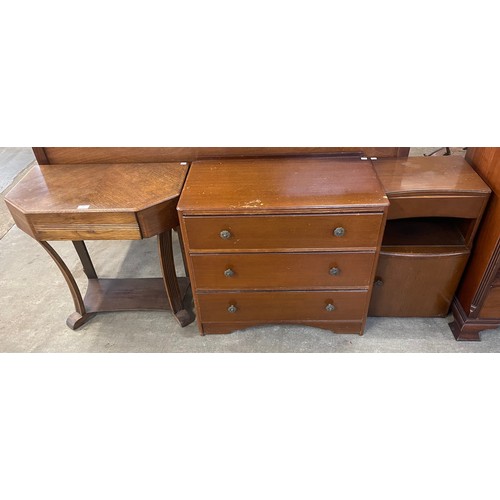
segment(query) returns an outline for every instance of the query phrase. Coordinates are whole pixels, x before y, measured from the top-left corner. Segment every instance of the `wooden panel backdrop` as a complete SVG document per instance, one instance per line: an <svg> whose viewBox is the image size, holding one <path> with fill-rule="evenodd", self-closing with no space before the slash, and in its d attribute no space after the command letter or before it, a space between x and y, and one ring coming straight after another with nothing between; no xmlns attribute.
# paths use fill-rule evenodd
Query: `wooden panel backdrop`
<svg viewBox="0 0 500 500"><path fill-rule="evenodd" d="M192 162L197 160L226 157L296 156L316 155L321 156L345 154L363 154L367 156L386 157L395 157L408 156L410 148L403 148L389 147L385 148L367 147L232 147L79 147L34 147L33 151L39 164L77 164L153 162L172 162L183 161Z"/></svg>

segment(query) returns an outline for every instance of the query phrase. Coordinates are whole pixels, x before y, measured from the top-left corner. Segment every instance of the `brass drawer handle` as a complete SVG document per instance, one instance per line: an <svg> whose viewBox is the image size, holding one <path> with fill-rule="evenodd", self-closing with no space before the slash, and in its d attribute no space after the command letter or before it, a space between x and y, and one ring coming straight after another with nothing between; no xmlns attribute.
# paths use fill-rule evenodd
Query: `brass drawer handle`
<svg viewBox="0 0 500 500"><path fill-rule="evenodd" d="M234 276L235 272L231 269L229 268L224 271L224 275L227 277L231 277Z"/></svg>
<svg viewBox="0 0 500 500"><path fill-rule="evenodd" d="M342 227L336 227L333 232L334 236L339 237L343 237L345 234L345 229Z"/></svg>
<svg viewBox="0 0 500 500"><path fill-rule="evenodd" d="M230 231L226 230L224 230L220 232L220 238L223 239L228 239L232 236Z"/></svg>
<svg viewBox="0 0 500 500"><path fill-rule="evenodd" d="M340 274L340 269L336 267L332 267L329 271L329 274L333 276L336 276Z"/></svg>
<svg viewBox="0 0 500 500"><path fill-rule="evenodd" d="M237 309L238 308L234 305L230 305L227 310L230 313L236 313Z"/></svg>
<svg viewBox="0 0 500 500"><path fill-rule="evenodd" d="M325 308L327 310L325 311L331 312L335 310L336 309L334 305L332 303L328 303L330 304L327 304Z"/></svg>

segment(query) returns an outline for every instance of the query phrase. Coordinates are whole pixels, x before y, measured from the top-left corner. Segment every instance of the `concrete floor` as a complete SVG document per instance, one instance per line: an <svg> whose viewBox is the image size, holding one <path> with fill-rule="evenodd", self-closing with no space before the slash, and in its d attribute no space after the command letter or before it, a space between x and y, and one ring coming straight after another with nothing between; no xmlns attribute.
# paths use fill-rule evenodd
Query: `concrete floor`
<svg viewBox="0 0 500 500"><path fill-rule="evenodd" d="M72 331L64 325L66 317L74 310L71 298L63 278L50 258L39 245L14 225L3 201L4 194L34 160L31 151L26 148L0 148L0 185L2 189L0 204L0 352L375 352L500 352L500 329L482 332L482 342L455 342L448 325L450 318L401 319L397 318L368 318L364 336L335 334L315 328L296 326L269 326L253 328L228 335L199 336L195 322L183 329L176 323L169 312L141 312L107 313L98 315L77 331ZM88 246L99 275L103 277L121 277L160 276L155 239L129 242L89 242ZM59 242L54 245L68 265L80 286L84 288L85 278L72 245L68 242ZM411 155L419 155L437 148L412 148ZM176 262L180 273L182 269L179 246L176 241ZM453 154L463 154L462 148L453 148Z"/></svg>

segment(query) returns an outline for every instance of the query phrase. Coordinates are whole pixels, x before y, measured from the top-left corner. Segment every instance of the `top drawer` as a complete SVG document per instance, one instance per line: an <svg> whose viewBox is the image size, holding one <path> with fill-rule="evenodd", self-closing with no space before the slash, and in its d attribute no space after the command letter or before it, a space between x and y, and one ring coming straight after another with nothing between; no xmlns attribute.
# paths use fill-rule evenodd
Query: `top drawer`
<svg viewBox="0 0 500 500"><path fill-rule="evenodd" d="M312 215L282 216L266 216L184 217L189 248L191 252L258 251L301 250L325 250L353 248L377 248L383 217L382 213L368 214Z"/></svg>
<svg viewBox="0 0 500 500"><path fill-rule="evenodd" d="M413 196L389 197L390 203L388 214L388 219L408 218L417 217L447 217L468 218L473 219L480 216L488 198L487 193L486 195L466 196Z"/></svg>

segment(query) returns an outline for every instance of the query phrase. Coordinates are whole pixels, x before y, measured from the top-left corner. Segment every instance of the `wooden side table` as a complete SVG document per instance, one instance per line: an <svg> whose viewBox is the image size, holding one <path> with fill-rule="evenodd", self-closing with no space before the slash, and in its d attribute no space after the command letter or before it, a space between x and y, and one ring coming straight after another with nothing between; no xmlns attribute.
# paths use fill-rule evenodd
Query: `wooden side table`
<svg viewBox="0 0 500 500"><path fill-rule="evenodd" d="M55 262L66 280L75 305L75 312L70 315L66 322L70 328L77 329L99 312L110 311L171 309L180 325L185 326L194 319L183 306L183 297L189 285L189 278L176 278L172 247L172 230L178 226L176 206L188 169L187 162L178 163L145 163L48 165L34 166L8 194L5 201L18 227L39 242ZM86 247L84 240L136 240L157 236L162 278L102 279L98 277ZM67 266L48 241L72 240L88 280L88 288L84 299Z"/></svg>

